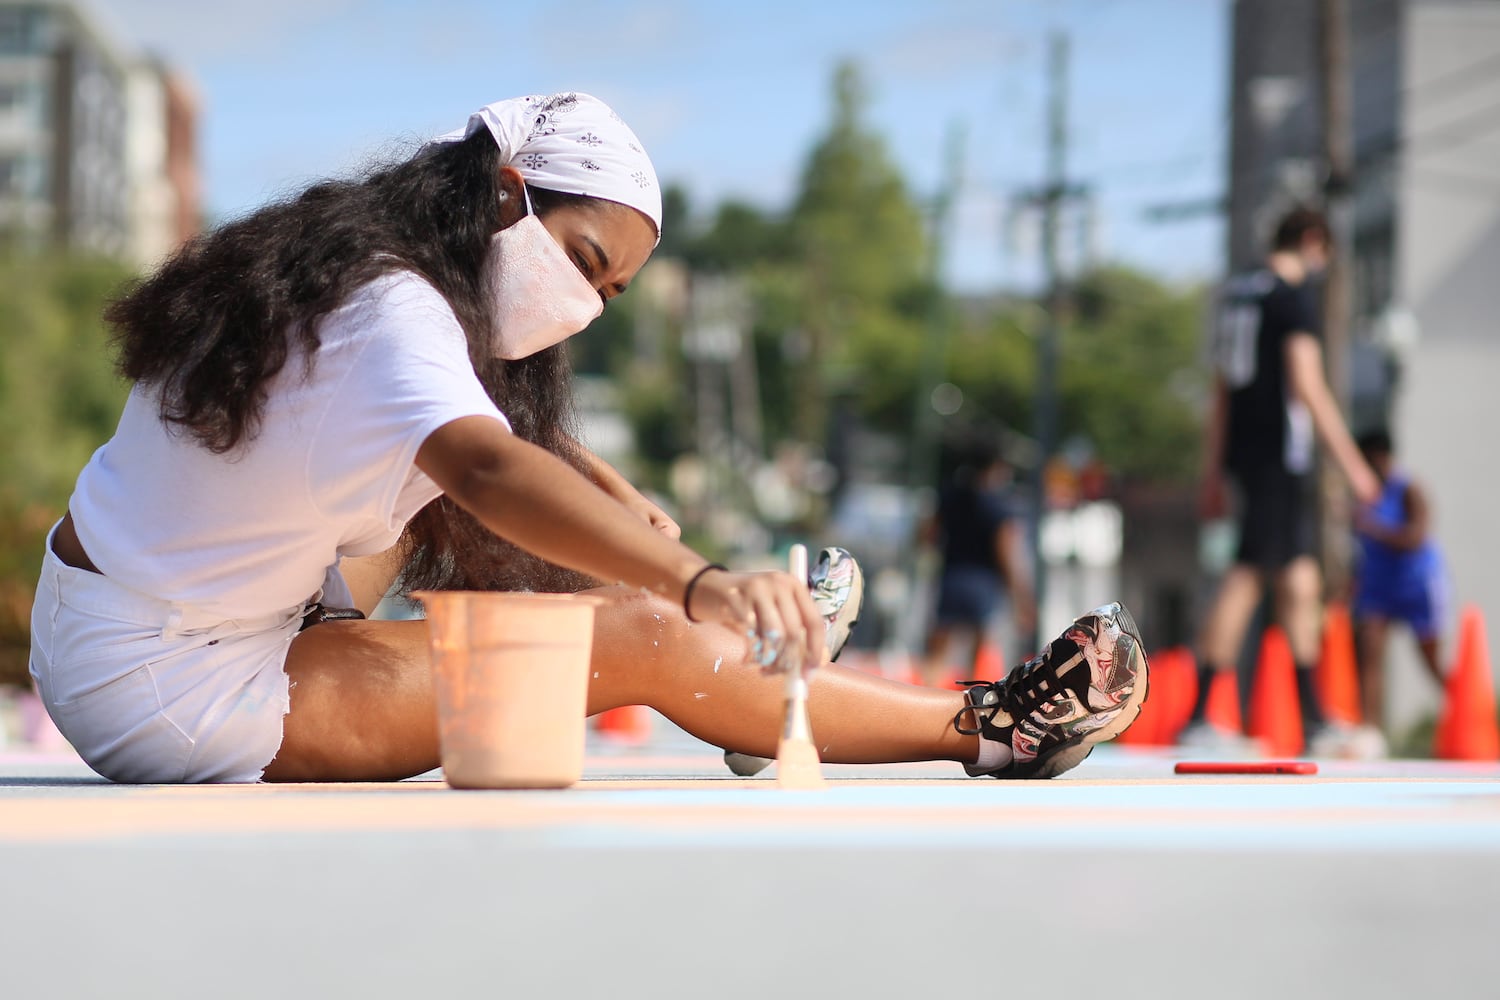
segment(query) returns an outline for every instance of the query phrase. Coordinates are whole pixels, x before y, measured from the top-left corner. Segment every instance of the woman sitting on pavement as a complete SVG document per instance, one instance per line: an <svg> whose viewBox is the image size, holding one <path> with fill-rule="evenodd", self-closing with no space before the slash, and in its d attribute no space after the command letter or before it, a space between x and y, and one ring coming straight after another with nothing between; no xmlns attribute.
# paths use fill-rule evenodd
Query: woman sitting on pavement
<svg viewBox="0 0 1500 1000"><path fill-rule="evenodd" d="M368 609L405 564L405 583L477 580L501 587L498 549L473 543L475 526L549 562L606 583L596 618L587 711L646 703L698 737L731 751L771 756L780 731L782 684L768 669L810 669L837 653L858 610L859 570L841 549L824 553L817 605L806 582L782 573L728 572L681 545L673 521L569 436L566 338L586 327L637 273L658 243L662 207L655 172L634 133L597 98L573 93L496 102L409 158L352 180L324 182L194 239L107 311L132 390L116 432L81 472L66 515L49 536L33 614L31 672L57 726L95 771L118 782L389 780L419 774L439 765L436 713L423 621L369 621L327 610L359 599ZM823 759L832 762L959 761L975 776L1050 777L1133 722L1146 691L1146 666L1130 616L1115 604L1093 612L1005 680L960 691L932 691L829 665L812 674L809 711ZM408 522L441 496L405 536Z"/></svg>

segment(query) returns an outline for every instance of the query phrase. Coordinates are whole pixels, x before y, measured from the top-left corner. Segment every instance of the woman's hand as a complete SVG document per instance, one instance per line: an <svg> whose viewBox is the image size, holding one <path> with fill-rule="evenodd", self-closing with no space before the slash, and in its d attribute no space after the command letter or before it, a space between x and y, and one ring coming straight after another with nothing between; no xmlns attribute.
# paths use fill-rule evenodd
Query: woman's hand
<svg viewBox="0 0 1500 1000"><path fill-rule="evenodd" d="M575 441L576 448L583 454L590 479L604 492L665 536L674 540L681 539L681 529L677 522L657 505L642 494L621 474L601 458Z"/></svg>
<svg viewBox="0 0 1500 1000"><path fill-rule="evenodd" d="M657 505L643 495L631 488L627 496L615 496L628 510L640 517L658 531L667 537L676 540L681 538L681 526Z"/></svg>
<svg viewBox="0 0 1500 1000"><path fill-rule="evenodd" d="M750 660L766 670L810 669L821 664L825 653L825 625L804 582L782 572L739 573L711 568L699 577L687 597L685 610L692 621L715 621L744 634L749 641Z"/></svg>

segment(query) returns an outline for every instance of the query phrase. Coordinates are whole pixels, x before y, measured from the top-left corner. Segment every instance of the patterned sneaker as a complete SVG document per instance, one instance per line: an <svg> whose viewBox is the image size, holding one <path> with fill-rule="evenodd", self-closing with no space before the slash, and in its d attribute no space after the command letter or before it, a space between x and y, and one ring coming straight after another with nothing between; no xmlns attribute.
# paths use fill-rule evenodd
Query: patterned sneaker
<svg viewBox="0 0 1500 1000"><path fill-rule="evenodd" d="M830 661L837 659L857 622L862 606L864 590L863 574L853 555L843 548L829 547L821 550L809 574L808 585L814 602L826 622L825 646ZM772 759L729 751L724 752L725 763L734 774L744 777L754 776L771 764Z"/></svg>
<svg viewBox="0 0 1500 1000"><path fill-rule="evenodd" d="M980 763L964 766L969 776L989 775L996 778L1049 778L1070 769L1087 757L1094 745L1119 735L1135 720L1148 692L1147 666L1137 628L1129 612L1117 602L1082 615L1041 653L1011 670L1004 680L993 682L969 681L968 705L955 716L953 724L958 732L982 737Z"/></svg>
<svg viewBox="0 0 1500 1000"><path fill-rule="evenodd" d="M853 555L843 548L829 547L821 550L811 571L808 583L814 603L824 618L826 625L825 646L830 661L836 660L847 643L862 608L864 592L863 574Z"/></svg>

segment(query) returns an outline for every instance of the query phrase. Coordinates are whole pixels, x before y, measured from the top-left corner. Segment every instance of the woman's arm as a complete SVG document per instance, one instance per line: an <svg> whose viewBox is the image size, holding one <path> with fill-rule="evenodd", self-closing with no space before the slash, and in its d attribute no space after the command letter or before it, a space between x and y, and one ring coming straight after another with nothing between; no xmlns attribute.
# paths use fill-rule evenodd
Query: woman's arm
<svg viewBox="0 0 1500 1000"><path fill-rule="evenodd" d="M542 558L604 580L639 586L680 603L688 583L706 566L706 559L636 517L556 456L511 434L500 422L475 415L454 420L431 434L419 449L415 462L445 493L494 532ZM783 573L715 572L704 573L694 588L688 616L698 621L715 621L787 650L792 663L815 665L822 659L824 625L804 584Z"/></svg>
<svg viewBox="0 0 1500 1000"><path fill-rule="evenodd" d="M672 539L681 538L681 528L666 512L639 492L622 474L599 456L588 449L581 442L573 441L574 446L583 458L588 478L605 493L612 497L663 534Z"/></svg>

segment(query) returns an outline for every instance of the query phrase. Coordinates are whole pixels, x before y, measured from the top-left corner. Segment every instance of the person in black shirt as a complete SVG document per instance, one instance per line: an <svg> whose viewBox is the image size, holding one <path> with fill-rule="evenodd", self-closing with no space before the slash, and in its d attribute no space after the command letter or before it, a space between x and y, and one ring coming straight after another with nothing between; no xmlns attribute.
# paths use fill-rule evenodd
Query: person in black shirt
<svg viewBox="0 0 1500 1000"><path fill-rule="evenodd" d="M1372 503L1380 493L1379 481L1353 442L1324 375L1319 321L1308 280L1326 266L1331 244L1326 220L1317 212L1299 208L1280 220L1265 269L1228 281L1214 327L1216 379L1213 412L1209 421L1201 513L1207 519L1222 517L1227 509L1224 472L1236 484L1239 503L1239 546L1234 565L1225 575L1199 638L1200 690L1183 743L1209 742L1220 736L1205 721L1209 689L1216 672L1232 670L1266 581L1275 581L1276 618L1285 630L1296 667L1305 734L1309 743L1326 727L1310 674L1320 649L1322 572L1313 554L1315 505L1311 496L1314 440L1316 436L1362 503Z"/></svg>
<svg viewBox="0 0 1500 1000"><path fill-rule="evenodd" d="M1035 604L1025 566L1022 523L1013 513L1005 491L1011 472L995 444L985 442L974 446L956 472L950 485L941 492L936 513L926 528L926 541L940 546L942 562L935 619L928 635L921 670L923 683L935 687L943 682L954 640L963 644L961 660L966 671L973 667L985 635L1001 605L1002 594L1009 594L1017 626L1023 634L1030 634L1035 621Z"/></svg>

